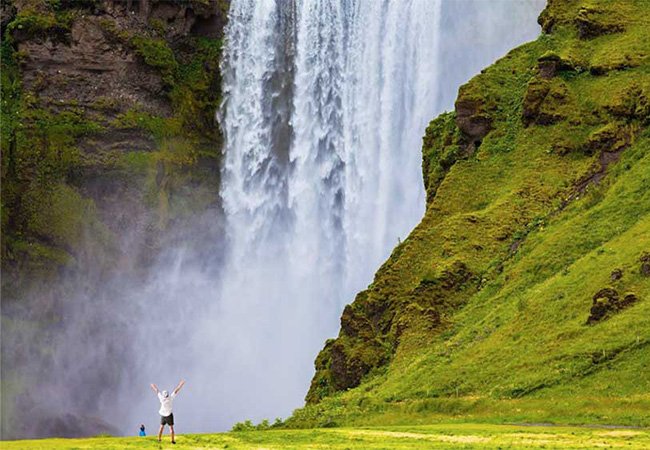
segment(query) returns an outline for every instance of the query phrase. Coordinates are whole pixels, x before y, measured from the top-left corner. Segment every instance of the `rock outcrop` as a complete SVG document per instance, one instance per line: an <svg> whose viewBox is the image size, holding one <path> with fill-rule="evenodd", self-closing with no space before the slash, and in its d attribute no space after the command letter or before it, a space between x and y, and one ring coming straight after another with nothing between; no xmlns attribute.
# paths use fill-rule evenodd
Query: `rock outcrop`
<svg viewBox="0 0 650 450"><path fill-rule="evenodd" d="M593 297L593 305L590 311L590 315L587 321L587 324L593 324L601 321L605 319L610 315L619 312L632 305L639 300L636 295L631 293L627 294L621 298L619 294L615 289L609 288L604 288L597 292Z"/></svg>
<svg viewBox="0 0 650 450"><path fill-rule="evenodd" d="M172 212L164 205L153 206L146 198L159 197L169 204L169 193L190 177L194 183L201 181L216 194L221 137L214 116L220 97L219 56L228 3L196 1L180 2L166 0L55 2L18 0L3 3L3 94L16 100L2 107L7 126L3 131L3 246L3 269L6 274L23 272L31 267L49 265L53 270L78 254L76 238L56 235L56 227L33 228L44 208L52 211L51 220L65 224L76 213L70 210L63 217L50 194L52 185L59 185L69 198L96 203L98 224L119 235L134 233L142 235L137 241L150 243L141 250L143 260L150 259ZM84 227L95 219L85 214L74 219ZM42 249L37 252L24 250L35 245ZM61 225L62 234L70 231L70 227ZM115 214L116 206L123 214Z"/></svg>

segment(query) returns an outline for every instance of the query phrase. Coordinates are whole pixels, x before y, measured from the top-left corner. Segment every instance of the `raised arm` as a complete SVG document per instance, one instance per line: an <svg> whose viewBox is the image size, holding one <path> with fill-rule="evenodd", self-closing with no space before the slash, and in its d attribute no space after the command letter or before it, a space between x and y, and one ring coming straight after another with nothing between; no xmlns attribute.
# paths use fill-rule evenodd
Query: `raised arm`
<svg viewBox="0 0 650 450"><path fill-rule="evenodd" d="M181 388L185 385L185 380L182 380L176 388L173 392L175 396Z"/></svg>
<svg viewBox="0 0 650 450"><path fill-rule="evenodd" d="M159 390L156 385L152 383L151 385L150 383L150 386L154 391L157 395L159 391Z"/></svg>

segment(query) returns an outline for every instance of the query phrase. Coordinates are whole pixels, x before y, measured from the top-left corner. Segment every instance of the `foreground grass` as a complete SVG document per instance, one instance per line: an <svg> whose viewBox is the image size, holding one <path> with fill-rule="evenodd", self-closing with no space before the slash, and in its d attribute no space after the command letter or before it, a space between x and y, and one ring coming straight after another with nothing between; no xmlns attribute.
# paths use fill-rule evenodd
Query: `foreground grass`
<svg viewBox="0 0 650 450"><path fill-rule="evenodd" d="M160 445L154 437L141 438L135 437L123 438L53 439L1 442L4 450L71 450L96 449L108 450L127 449L166 449L170 448L187 449L268 449L296 450L329 448L334 449L466 449L496 450L501 449L584 449L605 448L650 449L650 431L646 429L619 429L473 424L439 424L417 426L348 428L256 431L235 433L184 435L177 437L177 445L170 444L168 435Z"/></svg>

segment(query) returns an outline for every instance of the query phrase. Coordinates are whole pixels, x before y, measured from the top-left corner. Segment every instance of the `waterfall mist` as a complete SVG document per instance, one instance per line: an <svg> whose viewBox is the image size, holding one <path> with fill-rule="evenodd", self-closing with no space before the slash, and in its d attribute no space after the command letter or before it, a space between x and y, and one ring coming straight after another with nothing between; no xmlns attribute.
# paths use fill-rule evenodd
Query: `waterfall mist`
<svg viewBox="0 0 650 450"><path fill-rule="evenodd" d="M538 36L536 19L546 0L232 0L222 66L224 101L218 116L225 138L220 207L209 211L166 244L161 256L137 278L126 268L98 286L89 278L66 291L71 303L62 322L50 331L53 349L51 360L19 361L51 398L61 398L60 409L98 417L116 426L120 433L130 434L142 423L155 430L157 400L147 386L152 381L169 390L184 376L188 382L174 404L178 433L223 430L240 420L286 417L303 402L313 371L313 360L327 338L336 336L343 306L372 281L373 273L421 218L425 208L421 168L421 139L428 122L442 111L452 109L458 86L511 48ZM23 332L13 345L28 345L31 338Z"/></svg>

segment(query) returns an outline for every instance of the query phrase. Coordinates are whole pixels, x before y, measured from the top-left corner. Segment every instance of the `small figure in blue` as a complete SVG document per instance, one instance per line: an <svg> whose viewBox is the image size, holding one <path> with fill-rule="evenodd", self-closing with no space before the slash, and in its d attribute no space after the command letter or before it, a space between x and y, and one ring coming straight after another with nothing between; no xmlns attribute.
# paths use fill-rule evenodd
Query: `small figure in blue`
<svg viewBox="0 0 650 450"><path fill-rule="evenodd" d="M146 432L144 424L141 424L140 428L139 435L144 437L145 435L146 437Z"/></svg>

